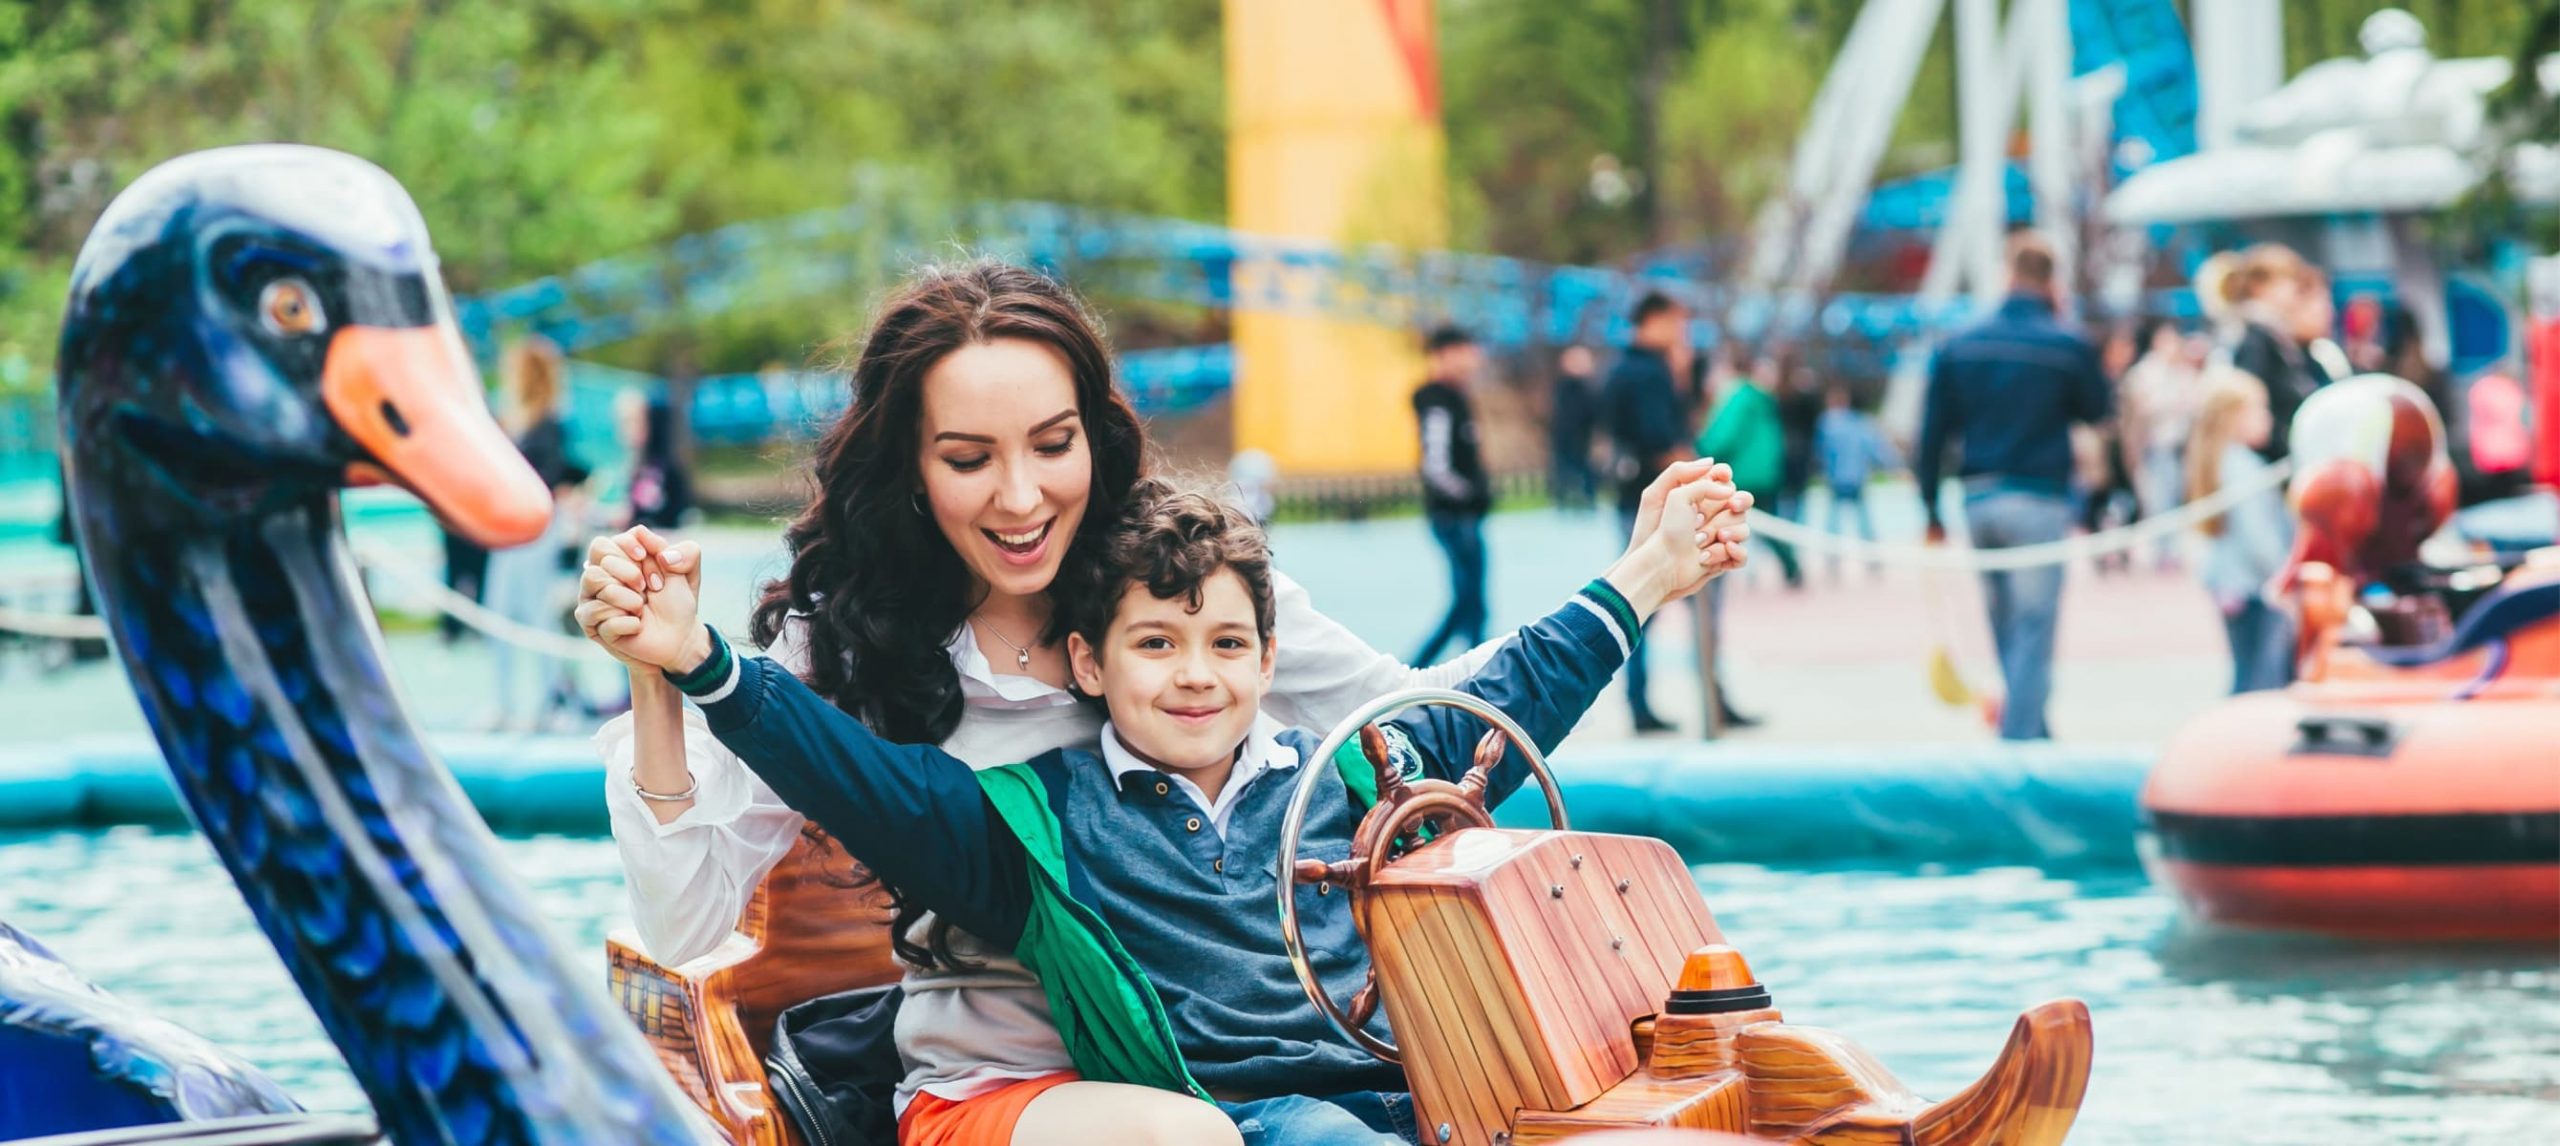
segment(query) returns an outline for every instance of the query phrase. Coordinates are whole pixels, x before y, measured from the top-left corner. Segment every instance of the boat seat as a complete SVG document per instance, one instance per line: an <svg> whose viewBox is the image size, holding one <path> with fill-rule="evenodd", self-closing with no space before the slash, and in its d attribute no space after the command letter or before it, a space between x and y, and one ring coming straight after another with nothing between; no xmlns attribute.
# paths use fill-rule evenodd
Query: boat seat
<svg viewBox="0 0 2560 1146"><path fill-rule="evenodd" d="M708 954L674 967L658 964L628 932L607 937L608 979L611 993L648 1040L679 1087L721 1127L732 1146L799 1146L799 1138L770 1092L764 1063L780 1012L813 998L896 982L901 973L891 948L891 912L885 893L833 839L811 823L753 894L732 936Z"/></svg>
<svg viewBox="0 0 2560 1146"><path fill-rule="evenodd" d="M2444 638L2427 644L2406 646L2363 646L2358 650L2381 664L2410 670L2442 662L2508 636L2525 627L2560 616L2560 579L2516 587L2502 586L2479 599L2465 613L2453 632Z"/></svg>

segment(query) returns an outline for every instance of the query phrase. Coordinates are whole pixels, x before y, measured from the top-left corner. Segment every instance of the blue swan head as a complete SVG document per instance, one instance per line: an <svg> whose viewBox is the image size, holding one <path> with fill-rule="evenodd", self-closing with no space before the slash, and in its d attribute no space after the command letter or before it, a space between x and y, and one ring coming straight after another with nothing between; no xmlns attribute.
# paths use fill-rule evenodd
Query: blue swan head
<svg viewBox="0 0 2560 1146"><path fill-rule="evenodd" d="M275 498L388 481L408 487L458 531L495 547L539 537L551 512L547 491L488 416L475 369L455 328L425 226L409 196L389 174L358 158L310 146L260 145L213 150L173 160L145 174L111 203L77 258L59 355L66 453L103 462L74 477L123 484L127 503L155 505L128 528L194 528L271 509Z"/></svg>
<svg viewBox="0 0 2560 1146"><path fill-rule="evenodd" d="M343 543L335 491L348 483L394 482L414 492L458 531L494 547L534 541L549 523L549 491L491 418L457 333L419 212L391 176L355 157L306 147L252 146L188 155L146 173L111 204L77 260L58 363L59 404L74 520L97 600L176 786L396 1143L695 1143L699 1118L595 980L570 968L458 785L417 736L387 675L369 601Z"/></svg>

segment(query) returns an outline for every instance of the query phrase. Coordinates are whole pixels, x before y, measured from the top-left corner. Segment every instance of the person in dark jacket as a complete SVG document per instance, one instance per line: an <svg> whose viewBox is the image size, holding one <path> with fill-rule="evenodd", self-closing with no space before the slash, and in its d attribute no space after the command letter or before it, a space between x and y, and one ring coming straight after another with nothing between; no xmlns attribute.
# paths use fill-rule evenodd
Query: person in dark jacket
<svg viewBox="0 0 2560 1146"><path fill-rule="evenodd" d="M1451 608L1410 663L1425 666L1437 663L1442 649L1454 641L1461 652L1482 642L1489 617L1486 589L1487 561L1482 522L1493 504L1469 393L1483 360L1480 348L1466 332L1446 326L1432 333L1425 344L1428 379L1413 395L1412 403L1420 430L1424 503L1430 529L1449 562L1452 591Z"/></svg>
<svg viewBox="0 0 2560 1146"><path fill-rule="evenodd" d="M1592 441L1597 420L1599 399L1593 354L1589 347L1577 344L1566 347L1559 355L1558 373L1553 386L1549 423L1552 496L1559 507L1581 510L1590 508L1596 499L1598 476L1592 460Z"/></svg>
<svg viewBox="0 0 2560 1146"><path fill-rule="evenodd" d="M1825 408L1820 377L1811 367L1794 360L1795 354L1782 355L1781 387L1776 393L1778 422L1782 432L1783 459L1772 513L1789 521L1803 521L1805 496L1815 475L1814 450L1816 429ZM1803 586L1802 570L1793 546L1771 541L1767 547L1779 563L1784 582L1792 590Z"/></svg>
<svg viewBox="0 0 2560 1146"><path fill-rule="evenodd" d="M633 458L626 484L629 510L622 527L645 526L659 530L677 529L694 507L690 473L676 446L673 406L664 398L633 391L623 394L617 413L622 418L624 438Z"/></svg>
<svg viewBox="0 0 2560 1146"><path fill-rule="evenodd" d="M1613 371L1602 393L1602 414L1613 448L1613 467L1621 521L1631 530L1647 478L1686 455L1688 418L1680 398L1679 380L1687 375L1690 354L1688 309L1665 294L1649 291L1632 310L1633 341ZM1641 642L1626 660L1627 696L1636 732L1668 732L1675 727L1655 714L1649 703L1647 660Z"/></svg>
<svg viewBox="0 0 2560 1146"><path fill-rule="evenodd" d="M1974 547L1987 550L2060 542L2069 531L2074 462L2070 426L2102 421L2111 414L2111 392L2094 347L2057 319L2053 250L2033 234L2020 234L2009 243L2010 294L1992 318L1944 343L1932 364L1922 431L1913 466L1934 544L1944 537L1937 497L1947 449L1960 442L1965 514ZM2059 562L1983 573L1986 603L2007 689L1999 734L2013 740L2050 738L2046 714L2063 569Z"/></svg>

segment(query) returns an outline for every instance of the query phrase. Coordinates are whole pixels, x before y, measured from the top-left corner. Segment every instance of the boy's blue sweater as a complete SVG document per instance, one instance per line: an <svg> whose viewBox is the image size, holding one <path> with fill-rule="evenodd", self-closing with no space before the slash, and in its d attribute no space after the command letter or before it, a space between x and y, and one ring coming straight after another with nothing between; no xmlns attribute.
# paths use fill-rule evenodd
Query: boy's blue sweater
<svg viewBox="0 0 2560 1146"><path fill-rule="evenodd" d="M1322 736L1292 728L1281 733L1282 761L1239 793L1224 840L1182 789L1133 772L1125 784L1091 751L1053 750L1032 761L1065 832L1070 893L1097 911L1152 980L1195 1079L1224 1098L1407 1089L1402 1073L1345 1041L1309 1003L1284 952L1274 899L1282 818L1304 766L1323 768L1299 854L1329 861L1345 858L1360 814L1329 762L1310 760ZM1020 939L1032 899L1025 847L993 811L968 765L937 748L889 744L767 659L741 660L727 689L710 688L701 704L713 732L791 806L813 819L909 899L993 943L1011 947ZM1599 582L1507 642L1462 688L1502 708L1547 752L1567 734L1625 658L1635 616L1614 590ZM1337 1001L1347 1000L1369 965L1343 894L1299 889L1299 921L1313 963ZM1464 773L1483 726L1464 712L1432 706L1392 720L1423 773L1453 780ZM1527 779L1526 764L1515 750L1497 770L1488 798L1499 802ZM1383 1010L1369 1029L1387 1035Z"/></svg>

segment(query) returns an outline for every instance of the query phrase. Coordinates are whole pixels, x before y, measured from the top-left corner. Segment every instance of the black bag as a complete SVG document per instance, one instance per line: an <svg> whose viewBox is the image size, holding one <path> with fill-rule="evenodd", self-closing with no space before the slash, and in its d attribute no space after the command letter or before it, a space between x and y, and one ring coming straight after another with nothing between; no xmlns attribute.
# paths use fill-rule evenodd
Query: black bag
<svg viewBox="0 0 2560 1146"><path fill-rule="evenodd" d="M765 1059L772 1094L809 1146L896 1146L894 1091L905 1070L893 1042L894 1021L902 999L902 988L894 984L821 997L790 1008L779 1016L770 1054Z"/></svg>

